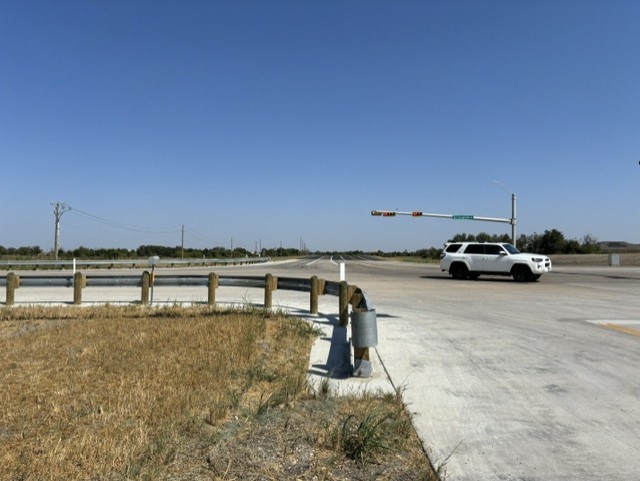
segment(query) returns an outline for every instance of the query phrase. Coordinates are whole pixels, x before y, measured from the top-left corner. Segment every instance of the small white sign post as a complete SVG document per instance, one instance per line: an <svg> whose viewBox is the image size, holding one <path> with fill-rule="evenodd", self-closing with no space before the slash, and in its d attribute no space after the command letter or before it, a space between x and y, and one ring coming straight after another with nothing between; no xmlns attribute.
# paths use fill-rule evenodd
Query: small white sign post
<svg viewBox="0 0 640 481"><path fill-rule="evenodd" d="M150 303L152 306L153 302L153 298L155 279L155 266L159 261L159 256L152 256L150 257L149 257L148 261L151 266L152 270L151 275L151 284Z"/></svg>

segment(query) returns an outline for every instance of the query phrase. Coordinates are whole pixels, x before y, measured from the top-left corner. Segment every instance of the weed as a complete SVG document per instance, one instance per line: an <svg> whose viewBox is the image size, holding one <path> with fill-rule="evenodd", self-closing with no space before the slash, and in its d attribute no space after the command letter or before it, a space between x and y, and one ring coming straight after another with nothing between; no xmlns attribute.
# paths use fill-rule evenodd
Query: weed
<svg viewBox="0 0 640 481"><path fill-rule="evenodd" d="M338 433L338 445L348 458L355 460L360 464L364 464L372 460L377 453L386 449L385 436L383 425L391 416L389 413L382 413L374 411L366 414L361 418L354 414L349 415L343 422Z"/></svg>
<svg viewBox="0 0 640 481"><path fill-rule="evenodd" d="M331 393L330 392L331 383L330 385L330 375L329 375L325 377L324 377L320 383L320 387L319 391L320 395L324 398L328 397Z"/></svg>

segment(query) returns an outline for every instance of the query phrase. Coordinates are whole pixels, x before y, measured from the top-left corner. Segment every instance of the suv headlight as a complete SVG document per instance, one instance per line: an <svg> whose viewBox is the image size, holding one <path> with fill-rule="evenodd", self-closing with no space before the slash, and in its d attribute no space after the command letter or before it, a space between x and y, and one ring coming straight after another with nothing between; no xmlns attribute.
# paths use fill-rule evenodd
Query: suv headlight
<svg viewBox="0 0 640 481"><path fill-rule="evenodd" d="M532 262L537 262L535 263L543 262L544 260L544 258L534 258L536 257L532 258Z"/></svg>

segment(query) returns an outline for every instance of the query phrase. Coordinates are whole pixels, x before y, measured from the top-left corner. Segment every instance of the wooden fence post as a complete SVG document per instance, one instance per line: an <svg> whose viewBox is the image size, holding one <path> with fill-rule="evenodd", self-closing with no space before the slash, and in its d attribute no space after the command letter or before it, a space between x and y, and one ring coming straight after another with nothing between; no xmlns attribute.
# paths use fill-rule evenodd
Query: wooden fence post
<svg viewBox="0 0 640 481"><path fill-rule="evenodd" d="M348 310L349 303L349 299L348 295L349 287L347 281L341 281L339 284L339 314L340 326L345 327L348 325L349 317L349 308Z"/></svg>
<svg viewBox="0 0 640 481"><path fill-rule="evenodd" d="M141 304L146 305L149 303L149 294L151 279L151 274L147 271L142 272L142 277L141 300Z"/></svg>
<svg viewBox="0 0 640 481"><path fill-rule="evenodd" d="M364 295L360 292L358 292L357 287L353 286L352 286L354 290L353 291L349 296L349 301L351 305L354 310L361 307L364 301Z"/></svg>
<svg viewBox="0 0 640 481"><path fill-rule="evenodd" d="M73 303L76 305L80 305L82 302L82 290L86 285L86 276L80 272L76 272L74 275L74 298Z"/></svg>
<svg viewBox="0 0 640 481"><path fill-rule="evenodd" d="M310 312L313 316L318 314L318 277L314 275L310 280Z"/></svg>
<svg viewBox="0 0 640 481"><path fill-rule="evenodd" d="M210 273L208 279L208 305L215 306L216 298L216 290L219 284L219 276L214 273Z"/></svg>
<svg viewBox="0 0 640 481"><path fill-rule="evenodd" d="M272 276L269 272L265 277L265 286L264 305L265 309L270 309L272 306L272 292L277 290L277 277Z"/></svg>
<svg viewBox="0 0 640 481"><path fill-rule="evenodd" d="M6 306L10 306L14 304L15 300L15 290L20 286L20 280L19 276L12 272L9 272L6 277L6 303L5 301Z"/></svg>

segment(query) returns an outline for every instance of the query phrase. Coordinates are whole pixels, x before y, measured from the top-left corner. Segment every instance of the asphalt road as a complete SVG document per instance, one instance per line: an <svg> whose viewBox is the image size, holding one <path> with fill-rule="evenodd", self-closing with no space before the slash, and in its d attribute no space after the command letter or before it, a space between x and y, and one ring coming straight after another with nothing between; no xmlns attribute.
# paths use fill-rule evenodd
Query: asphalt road
<svg viewBox="0 0 640 481"><path fill-rule="evenodd" d="M395 387L402 387L409 409L415 413L414 424L435 465L446 462L447 480L640 480L640 472L640 338L640 268L583 268L558 267L535 283L515 283L510 278L482 277L476 281L454 281L435 266L360 259L345 260L347 280L365 290L373 301L378 317L378 354ZM220 274L262 275L269 272L277 276L304 277L317 276L338 281L338 260L327 257L256 266L214 268ZM184 287L158 292L157 297L168 301L203 300L207 292ZM288 293L274 292L274 302L297 303ZM95 290L87 296L100 300L112 290ZM337 309L337 301L324 299L321 309ZM246 293L249 302L261 302L262 293ZM301 296L299 305L308 305L308 297ZM25 299L26 293L18 291L15 299ZM131 292L132 299L139 299L139 292Z"/></svg>

